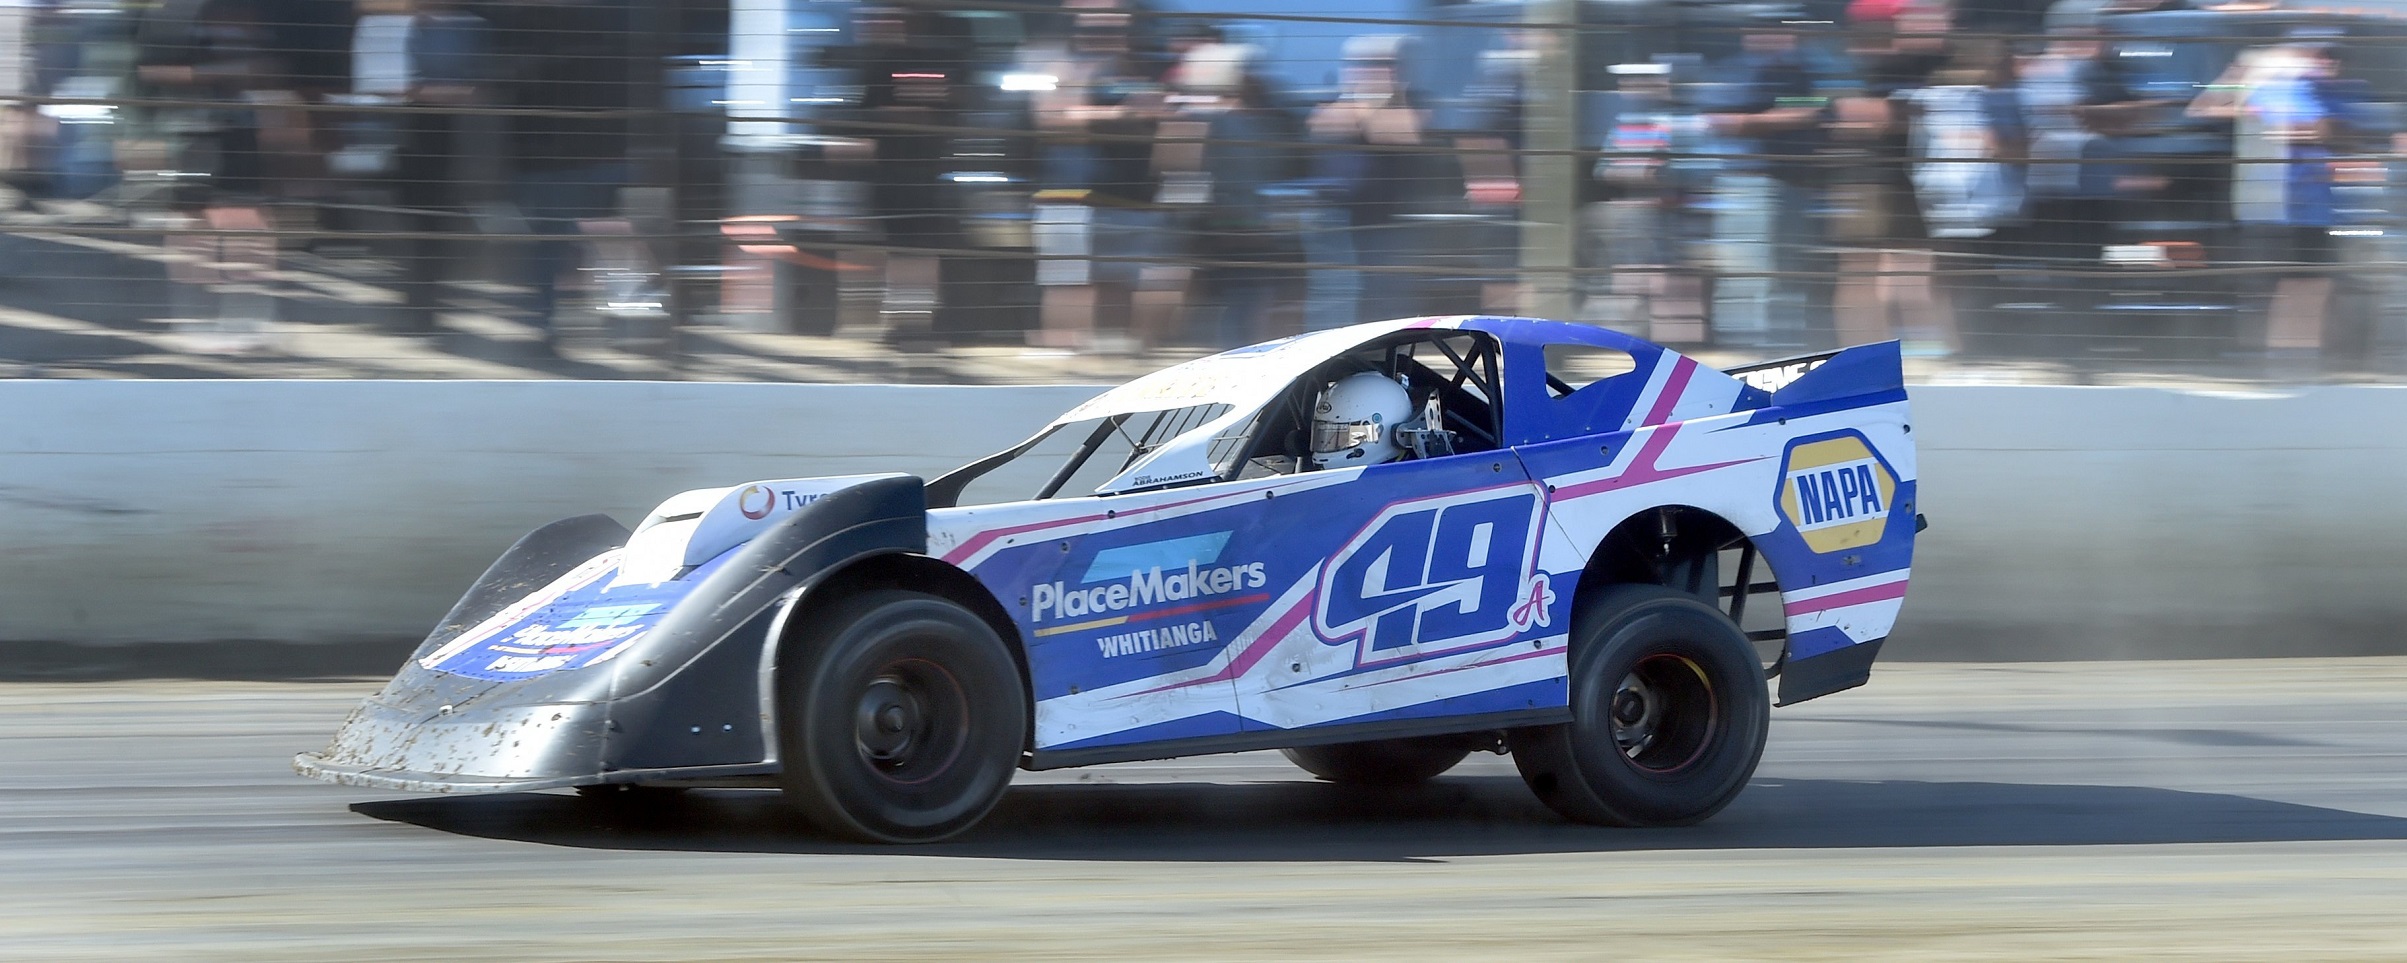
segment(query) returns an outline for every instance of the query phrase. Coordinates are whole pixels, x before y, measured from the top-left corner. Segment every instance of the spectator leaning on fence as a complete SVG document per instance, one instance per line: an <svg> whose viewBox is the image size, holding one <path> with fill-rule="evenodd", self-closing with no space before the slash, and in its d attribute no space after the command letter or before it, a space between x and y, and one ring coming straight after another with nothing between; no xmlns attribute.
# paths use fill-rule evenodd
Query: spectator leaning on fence
<svg viewBox="0 0 2407 963"><path fill-rule="evenodd" d="M2188 109L2195 116L2234 120L2236 169L2233 178L2233 211L2266 259L2288 267L2277 282L2268 311L2265 347L2277 363L2309 357L2324 348L2325 324L2338 249L2331 231L2337 220L2330 165L2349 118L2348 88L2340 83L2331 47L2335 36L2328 31L2302 27L2286 43L2245 51Z"/></svg>
<svg viewBox="0 0 2407 963"><path fill-rule="evenodd" d="M1829 297L1819 254L1822 240L1814 217L1822 171L1811 159L1822 141L1828 106L1799 48L1800 10L1774 8L1761 11L1742 34L1741 54L1715 68L1724 95L1706 107L1705 121L1728 149L1740 155L1727 160L1717 181L1716 234L1723 276L1715 283L1715 333L1718 340L1798 349L1814 336L1827 337Z"/></svg>
<svg viewBox="0 0 2407 963"><path fill-rule="evenodd" d="M1133 16L1115 0L1070 0L1072 34L1060 43L1032 51L1030 71L1053 79L1050 89L1035 93L1034 114L1043 133L1036 215L1042 297L1042 327L1034 336L1039 343L1066 348L1089 347L1099 329L1112 325L1142 331L1165 327L1136 319L1141 311L1151 317L1176 308L1176 294L1162 289L1183 283L1183 269L1168 263L1154 154L1156 127L1170 112L1161 78L1136 56L1132 43ZM1080 255L1101 255L1128 260L1080 260Z"/></svg>
<svg viewBox="0 0 2407 963"><path fill-rule="evenodd" d="M2022 216L2024 202L2023 161L2027 141L2008 54L2002 43L1978 38L1957 45L1953 62L1934 76L1930 85L1907 94L1913 109L1913 185L1923 218L1937 249L1957 256L1939 265L1951 273L1933 281L1937 295L1959 311L1995 302L2004 293L1987 280L2000 252L2000 235Z"/></svg>
<svg viewBox="0 0 2407 963"><path fill-rule="evenodd" d="M1429 145L1428 114L1412 95L1403 73L1406 39L1399 35L1355 36L1344 45L1340 96L1312 112L1307 127L1314 146L1314 174L1330 197L1329 216L1308 250L1314 273L1310 283L1317 289L1305 323L1316 328L1417 314L1419 284L1410 272L1346 272L1345 267L1396 267L1408 264L1417 250L1410 220L1403 217L1420 198L1429 157L1407 149Z"/></svg>
<svg viewBox="0 0 2407 963"><path fill-rule="evenodd" d="M2016 227L2007 252L2014 257L2081 266L2097 264L2104 241L2104 223L2097 212L2107 197L2085 179L2082 157L2099 135L2088 116L2095 107L2133 99L2120 88L2093 23L2073 22L2054 28L2042 49L2018 63L2017 94L2027 136L2029 164L2024 179L2026 196L2025 215Z"/></svg>
<svg viewBox="0 0 2407 963"><path fill-rule="evenodd" d="M1187 51L1176 70L1174 104L1187 134L1203 139L1190 150L1164 151L1192 159L1164 163L1164 199L1179 209L1191 232L1190 252L1206 262L1199 280L1206 296L1201 315L1208 320L1186 339L1225 349L1269 337L1265 321L1274 301L1295 272L1275 265L1296 257L1294 237L1274 229L1263 190L1295 176L1297 127L1287 113L1276 108L1264 81L1252 67L1255 48L1232 44L1202 44Z"/></svg>
<svg viewBox="0 0 2407 963"><path fill-rule="evenodd" d="M915 350L933 347L935 314L941 307L941 276L948 253L966 244L955 194L940 189L960 120L969 46L965 21L933 11L864 5L855 12L854 44L845 52L864 87L858 113L872 125L860 131L872 146L866 178L871 184L871 209L885 245L881 335L888 343Z"/></svg>
<svg viewBox="0 0 2407 963"><path fill-rule="evenodd" d="M1947 33L1951 14L1944 0L1854 0L1848 7L1849 51L1855 62L1860 89L1834 101L1833 139L1857 150L1860 163L1833 189L1837 220L1833 232L1841 249L1838 287L1834 296L1839 342L1850 345L1902 336L1910 353L1938 356L1955 350L1957 337L1952 308L1932 287L1933 245L1910 175L1910 92L1929 85L1932 75L1952 60Z"/></svg>
<svg viewBox="0 0 2407 963"><path fill-rule="evenodd" d="M270 133L273 115L263 105L291 101L290 67L259 4L246 0L173 0L143 13L136 32L136 73L142 96L172 102L152 110L166 141L164 146L178 228L206 230L167 236L171 278L179 283L187 320L244 321L223 313L218 295L224 283L257 283L275 268L276 244L264 234L269 228L265 206L276 178L271 153L283 140Z"/></svg>
<svg viewBox="0 0 2407 963"><path fill-rule="evenodd" d="M1676 96L1675 64L1658 62L1611 65L1617 83L1615 116L1593 175L1607 190L1605 224L1607 262L1612 268L1612 291L1629 309L1618 319L1639 328L1640 335L1664 343L1696 343L1708 340L1704 287L1690 250L1708 232L1701 218L1707 174L1700 159L1702 123Z"/></svg>
<svg viewBox="0 0 2407 963"><path fill-rule="evenodd" d="M559 282L579 263L624 270L633 248L619 195L635 174L629 155L633 130L631 116L644 60L635 56L633 0L523 0L483 8L494 20L498 98L505 106L531 110L504 116L512 174L510 196L530 232L543 238L526 246L527 315L541 329L546 349L556 348L560 316Z"/></svg>

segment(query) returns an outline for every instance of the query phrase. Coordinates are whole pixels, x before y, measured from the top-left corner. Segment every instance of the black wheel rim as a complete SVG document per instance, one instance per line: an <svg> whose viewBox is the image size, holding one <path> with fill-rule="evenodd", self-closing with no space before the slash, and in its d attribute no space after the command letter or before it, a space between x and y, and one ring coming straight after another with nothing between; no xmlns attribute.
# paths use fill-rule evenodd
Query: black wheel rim
<svg viewBox="0 0 2407 963"><path fill-rule="evenodd" d="M1718 698L1707 672L1696 661L1680 655L1661 653L1640 659L1617 686L1607 706L1606 717L1616 747L1633 766L1645 772L1666 775L1676 773L1696 763L1710 746L1718 730Z"/></svg>
<svg viewBox="0 0 2407 963"><path fill-rule="evenodd" d="M961 757L969 740L969 709L966 692L954 676L938 664L917 657L893 660L874 672L860 690L853 715L855 748L867 769L884 781L904 785L923 783L947 773Z"/></svg>

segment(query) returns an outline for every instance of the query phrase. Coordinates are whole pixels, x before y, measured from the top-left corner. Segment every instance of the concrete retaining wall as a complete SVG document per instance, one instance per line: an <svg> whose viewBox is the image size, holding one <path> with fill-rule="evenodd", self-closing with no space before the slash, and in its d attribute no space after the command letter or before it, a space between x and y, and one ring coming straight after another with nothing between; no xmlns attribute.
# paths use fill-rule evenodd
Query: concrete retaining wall
<svg viewBox="0 0 2407 963"><path fill-rule="evenodd" d="M561 516L599 510L630 521L671 492L750 479L885 470L932 475L1005 445L1096 389L565 382L0 382L0 642L169 643L224 641L393 644L418 637L487 562L525 530ZM2328 388L2250 397L2125 388L1935 387L1915 390L1924 511L1932 518L1892 655L1907 658L2053 658L2407 651L2407 433L2407 388Z"/></svg>
<svg viewBox="0 0 2407 963"><path fill-rule="evenodd" d="M0 640L103 642L278 641L341 643L421 637L486 565L522 533L556 518L600 510L630 525L670 493L755 479L881 471L936 474L1008 445L1098 389L852 386L606 382L35 382L0 383Z"/></svg>
<svg viewBox="0 0 2407 963"><path fill-rule="evenodd" d="M1933 524L1918 546L1914 583L1895 637L1897 655L1968 658L2062 658L2407 653L2407 390L2387 387L2322 388L2260 394L2218 394L2135 388L1933 387L1913 390L1924 507Z"/></svg>

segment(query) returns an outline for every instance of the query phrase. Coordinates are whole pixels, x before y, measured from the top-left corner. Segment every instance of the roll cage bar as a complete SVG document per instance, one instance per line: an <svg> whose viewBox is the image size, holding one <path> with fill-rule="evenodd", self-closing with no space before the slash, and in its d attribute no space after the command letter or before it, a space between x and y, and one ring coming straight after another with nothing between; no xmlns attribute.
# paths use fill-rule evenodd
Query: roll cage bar
<svg viewBox="0 0 2407 963"><path fill-rule="evenodd" d="M1322 387L1344 374L1362 370L1405 379L1416 398L1436 393L1448 428L1472 443L1465 450L1492 450L1502 446L1501 344L1492 334L1462 329L1418 329L1393 333L1330 359L1302 376L1233 433L1245 438L1240 456L1224 463L1240 466L1255 458L1300 454L1293 437L1310 420L1312 405ZM1123 429L1142 413L1114 414L1102 419L1032 498L1052 499L1117 433L1130 442L1131 450L1115 474L1125 471L1163 445L1206 425L1227 412L1226 405L1200 404L1157 412L1138 437L1129 437ZM1057 426L1020 444L947 473L926 484L927 503L930 508L955 507L969 483L1031 450L1064 426ZM1424 346L1436 350L1452 370L1447 372L1416 355ZM1226 469L1218 477L1177 483L1228 480ZM1550 387L1561 383L1549 376Z"/></svg>

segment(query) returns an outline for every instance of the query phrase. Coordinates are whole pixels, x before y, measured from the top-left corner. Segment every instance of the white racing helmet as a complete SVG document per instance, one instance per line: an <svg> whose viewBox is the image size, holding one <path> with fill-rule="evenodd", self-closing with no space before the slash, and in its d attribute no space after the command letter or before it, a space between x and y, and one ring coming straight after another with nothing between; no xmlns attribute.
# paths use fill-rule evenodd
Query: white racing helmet
<svg viewBox="0 0 2407 963"><path fill-rule="evenodd" d="M1321 469L1375 465L1397 459L1402 453L1396 441L1395 429L1414 416L1410 395L1402 385L1374 372L1361 372L1341 378L1323 391L1314 410L1311 432L1312 464Z"/></svg>

